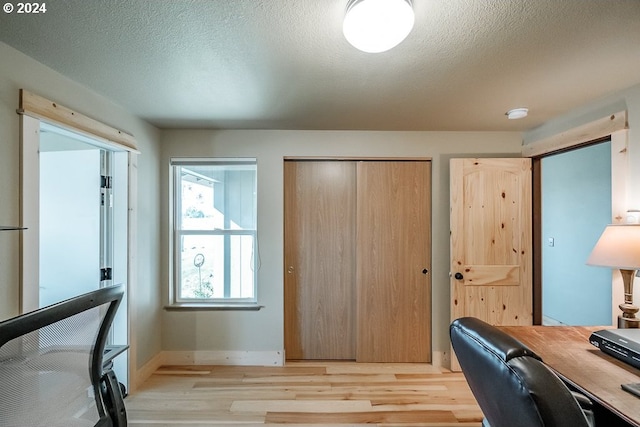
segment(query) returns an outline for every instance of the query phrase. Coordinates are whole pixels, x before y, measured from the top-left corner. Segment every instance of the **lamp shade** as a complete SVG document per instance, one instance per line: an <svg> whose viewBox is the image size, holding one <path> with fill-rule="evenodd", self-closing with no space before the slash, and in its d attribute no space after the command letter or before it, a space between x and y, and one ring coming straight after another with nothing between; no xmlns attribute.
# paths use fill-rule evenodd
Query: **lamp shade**
<svg viewBox="0 0 640 427"><path fill-rule="evenodd" d="M415 18L412 5L410 0L350 0L347 5L347 9L343 25L343 33L348 42L361 51L372 53L384 52L394 47L404 40L412 30Z"/></svg>
<svg viewBox="0 0 640 427"><path fill-rule="evenodd" d="M640 224L621 224L617 225L608 225L603 232L592 251L587 261L587 265L602 266L630 270L640 269Z"/></svg>

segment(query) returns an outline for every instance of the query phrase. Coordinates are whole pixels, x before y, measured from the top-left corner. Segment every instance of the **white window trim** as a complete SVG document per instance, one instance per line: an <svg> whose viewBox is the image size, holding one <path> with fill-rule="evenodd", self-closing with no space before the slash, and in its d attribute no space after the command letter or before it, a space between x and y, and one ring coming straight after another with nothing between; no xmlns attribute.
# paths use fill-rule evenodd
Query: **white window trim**
<svg viewBox="0 0 640 427"><path fill-rule="evenodd" d="M254 233L256 259L254 271L254 297L250 299L221 298L206 300L187 299L179 300L177 296L178 281L176 267L179 263L177 258L176 241L178 233L176 226L176 220L178 213L178 205L174 199L179 192L177 188L178 183L174 166L182 166L219 163L224 164L236 163L241 164L257 164L257 159L249 157L245 158L233 157L171 157L169 161L169 272L168 300L165 310L259 310L263 308L258 299L258 273L259 267L258 234L257 227ZM208 233L217 234L213 230ZM199 230L196 234L203 234ZM185 234L191 234L188 230Z"/></svg>

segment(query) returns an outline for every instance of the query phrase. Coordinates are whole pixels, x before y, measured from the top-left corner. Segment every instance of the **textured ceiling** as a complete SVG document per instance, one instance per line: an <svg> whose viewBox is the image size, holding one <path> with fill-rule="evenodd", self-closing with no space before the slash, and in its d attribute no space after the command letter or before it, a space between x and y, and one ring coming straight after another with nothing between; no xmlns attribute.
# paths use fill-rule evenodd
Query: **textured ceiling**
<svg viewBox="0 0 640 427"><path fill-rule="evenodd" d="M161 128L205 127L210 128L427 130L527 130L591 100L640 83L640 0L413 0L417 23L408 38L396 48L378 55L359 52L345 41L341 29L346 0L58 0L47 2L47 13L38 15L0 14L0 40L110 99ZM522 120L508 121L503 114L509 109L522 106L530 108L530 116Z"/></svg>

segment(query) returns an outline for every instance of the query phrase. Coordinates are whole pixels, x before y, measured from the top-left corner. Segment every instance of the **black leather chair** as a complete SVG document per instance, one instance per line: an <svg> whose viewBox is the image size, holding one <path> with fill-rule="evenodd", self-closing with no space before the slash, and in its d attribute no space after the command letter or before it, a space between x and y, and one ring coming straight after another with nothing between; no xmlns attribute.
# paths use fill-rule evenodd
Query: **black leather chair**
<svg viewBox="0 0 640 427"><path fill-rule="evenodd" d="M476 318L467 317L455 320L450 326L450 337L456 355L466 379L484 415L483 426L498 427L535 427L539 426L570 427L591 427L595 425L593 414L589 407L590 402L586 397L571 392L563 381L549 369L533 351L514 338L494 327Z"/></svg>

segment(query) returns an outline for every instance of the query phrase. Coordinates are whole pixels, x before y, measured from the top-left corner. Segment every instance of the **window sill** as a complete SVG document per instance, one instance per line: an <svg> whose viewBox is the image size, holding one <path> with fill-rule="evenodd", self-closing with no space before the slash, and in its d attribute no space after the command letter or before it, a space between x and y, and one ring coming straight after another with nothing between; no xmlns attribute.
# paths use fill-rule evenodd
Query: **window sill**
<svg viewBox="0 0 640 427"><path fill-rule="evenodd" d="M163 308L168 311L235 311L233 310L242 311L258 311L265 307L257 304L222 304L200 303L175 303L173 304L167 305Z"/></svg>

